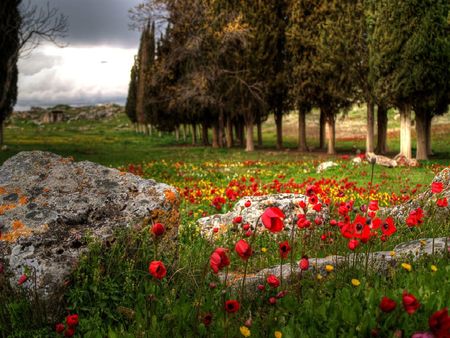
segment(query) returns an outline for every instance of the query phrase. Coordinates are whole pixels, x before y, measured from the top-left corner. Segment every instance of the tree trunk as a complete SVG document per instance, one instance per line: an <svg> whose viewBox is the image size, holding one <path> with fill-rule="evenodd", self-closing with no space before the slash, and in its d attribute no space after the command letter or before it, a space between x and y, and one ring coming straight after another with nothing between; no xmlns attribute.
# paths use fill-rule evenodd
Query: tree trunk
<svg viewBox="0 0 450 338"><path fill-rule="evenodd" d="M213 123L212 132L212 147L215 148L219 148L219 128L218 123L217 121Z"/></svg>
<svg viewBox="0 0 450 338"><path fill-rule="evenodd" d="M387 107L383 105L378 105L377 118L377 143L376 152L379 154L386 154L388 150L387 145L387 132L388 122L387 111Z"/></svg>
<svg viewBox="0 0 450 338"><path fill-rule="evenodd" d="M304 109L300 108L298 110L298 118L299 116L298 123L298 150L302 152L308 151L307 145L306 134L306 112Z"/></svg>
<svg viewBox="0 0 450 338"><path fill-rule="evenodd" d="M203 122L202 125L202 142L204 146L208 146L209 145L208 134L208 128L206 122Z"/></svg>
<svg viewBox="0 0 450 338"><path fill-rule="evenodd" d="M433 116L431 115L427 115L426 118L426 138L427 154L428 156L432 156L433 154L432 149L431 136L431 132L432 120Z"/></svg>
<svg viewBox="0 0 450 338"><path fill-rule="evenodd" d="M246 120L246 147L245 149L247 152L254 151L253 129L254 122L252 117Z"/></svg>
<svg viewBox="0 0 450 338"><path fill-rule="evenodd" d="M416 160L428 160L427 147L427 140L426 136L427 132L426 112L420 112L416 111L415 115L416 123Z"/></svg>
<svg viewBox="0 0 450 338"><path fill-rule="evenodd" d="M230 116L227 116L226 121L226 140L227 148L231 148L233 145L233 128L232 121Z"/></svg>
<svg viewBox="0 0 450 338"><path fill-rule="evenodd" d="M197 131L196 124L194 123L192 123L192 135L191 133L192 139L192 145L196 145L197 141Z"/></svg>
<svg viewBox="0 0 450 338"><path fill-rule="evenodd" d="M180 130L179 125L176 125L175 128L175 136L177 143L180 139Z"/></svg>
<svg viewBox="0 0 450 338"><path fill-rule="evenodd" d="M369 99L368 101L367 99L367 125L366 146L366 153L369 152L374 152L374 105L373 101Z"/></svg>
<svg viewBox="0 0 450 338"><path fill-rule="evenodd" d="M224 131L224 114L222 110L219 112L218 127L218 146L221 148L223 148L224 144L223 145Z"/></svg>
<svg viewBox="0 0 450 338"><path fill-rule="evenodd" d="M320 109L320 116L319 123L320 127L319 128L319 149L323 150L325 147L325 114L323 110L324 109Z"/></svg>
<svg viewBox="0 0 450 338"><path fill-rule="evenodd" d="M4 140L4 121L1 121L0 124L0 148L3 144Z"/></svg>
<svg viewBox="0 0 450 338"><path fill-rule="evenodd" d="M263 142L262 135L262 127L261 116L259 112L256 117L257 133L257 144L260 148L261 147Z"/></svg>
<svg viewBox="0 0 450 338"><path fill-rule="evenodd" d="M405 156L406 158L410 159L412 158L411 145L411 107L405 104L400 107L400 154Z"/></svg>
<svg viewBox="0 0 450 338"><path fill-rule="evenodd" d="M243 120L239 118L235 125L236 136L239 142L239 146L241 147L244 147L244 129Z"/></svg>
<svg viewBox="0 0 450 338"><path fill-rule="evenodd" d="M335 116L333 112L328 112L326 115L325 121L326 125L327 145L327 154L331 155L336 153L335 146Z"/></svg>
<svg viewBox="0 0 450 338"><path fill-rule="evenodd" d="M183 124L182 133L184 143L185 142L187 141L187 129L186 124Z"/></svg>
<svg viewBox="0 0 450 338"><path fill-rule="evenodd" d="M280 109L276 109L274 115L276 126L276 148L280 151L283 147L282 125L282 117L283 115L281 110Z"/></svg>

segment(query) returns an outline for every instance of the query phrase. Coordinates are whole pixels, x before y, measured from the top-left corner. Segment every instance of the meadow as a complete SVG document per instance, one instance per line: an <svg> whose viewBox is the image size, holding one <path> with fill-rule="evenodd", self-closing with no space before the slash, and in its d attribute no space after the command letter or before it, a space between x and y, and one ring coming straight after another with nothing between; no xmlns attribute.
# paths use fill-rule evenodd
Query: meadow
<svg viewBox="0 0 450 338"><path fill-rule="evenodd" d="M65 336L92 337L439 337L448 337L445 332L450 329L450 319L444 309L450 305L450 276L449 253L425 255L420 258L402 257L383 274L367 266L366 255L375 250L391 251L395 245L409 240L450 236L450 220L437 220L428 214L414 224L398 223L388 229L371 226L367 236L355 230L359 217L369 224L377 218L378 207L388 207L406 202L429 188L434 175L450 165L450 117L439 117L433 133L433 157L416 168L405 167L387 168L366 163L356 166L351 163L358 149L364 150L364 137L351 130L361 130L362 110L357 108L338 123L337 156L328 156L319 151L300 153L295 150L295 116L287 116L285 128L285 150L275 151L274 124L269 120L264 126L264 146L251 154L239 149L214 149L177 141L172 134L147 136L136 134L124 116L97 122L80 121L43 125L20 121L7 125L5 132L6 150L0 152L0 163L19 151L39 149L73 157L77 160L89 160L173 185L179 192L182 201L178 260L165 252L159 239L160 230L151 224L117 232L115 242L108 250L100 243L92 242L90 253L84 257L71 278L65 301L67 312L61 314L60 323L46 321L38 303L28 301L22 289L12 290L0 279L0 336L11 337ZM281 219L268 213L264 218L274 222L245 225L245 220L237 221L229 231L211 241L200 236L196 221L200 217L229 211L241 197L277 193L299 193L318 197L319 201L307 200L309 205L331 206L331 219L344 224L310 222L308 226L299 221L290 233L270 227ZM279 276L270 276L256 288L246 291L244 283L234 286L227 278L228 274L249 275L265 267L275 266L282 262L296 265L302 262L300 275L281 285ZM318 271L307 258L349 254L358 253L358 258L339 268L332 265ZM398 145L398 124L391 110L389 148L394 156ZM317 148L315 122L318 118L314 113L307 117L311 127L308 142ZM339 165L320 174L314 170L322 161L334 160ZM370 201L377 201L378 206L367 209ZM343 226L353 229L347 238ZM287 253L279 248L287 241ZM270 230L258 233L257 226ZM440 196L438 191L433 197L438 201ZM348 212L338 207L348 205Z"/></svg>

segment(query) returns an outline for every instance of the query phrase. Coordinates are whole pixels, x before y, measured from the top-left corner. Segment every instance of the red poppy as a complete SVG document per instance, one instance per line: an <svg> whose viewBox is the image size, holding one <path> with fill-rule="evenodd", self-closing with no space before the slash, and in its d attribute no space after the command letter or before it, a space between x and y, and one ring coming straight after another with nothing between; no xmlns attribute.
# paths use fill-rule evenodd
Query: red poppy
<svg viewBox="0 0 450 338"><path fill-rule="evenodd" d="M277 301L278 300L274 297L270 297L269 299L269 303L272 305L275 305Z"/></svg>
<svg viewBox="0 0 450 338"><path fill-rule="evenodd" d="M300 229L301 229L310 227L311 223L309 220L308 221L305 214L300 214L296 216L298 217L297 224Z"/></svg>
<svg viewBox="0 0 450 338"><path fill-rule="evenodd" d="M379 210L378 201L374 200L370 201L369 204L368 209L372 211L376 211Z"/></svg>
<svg viewBox="0 0 450 338"><path fill-rule="evenodd" d="M252 254L252 250L250 246L245 240L242 239L238 241L235 246L235 250L240 257L244 260L247 260Z"/></svg>
<svg viewBox="0 0 450 338"><path fill-rule="evenodd" d="M385 221L381 227L381 230L384 236L390 236L396 232L397 230L395 226L393 218L389 217L385 220Z"/></svg>
<svg viewBox="0 0 450 338"><path fill-rule="evenodd" d="M446 197L445 197L441 199L436 200L438 201L436 202L439 207L447 207L448 205L448 201Z"/></svg>
<svg viewBox="0 0 450 338"><path fill-rule="evenodd" d="M20 285L21 285L26 282L28 278L26 274L22 274L19 279L17 284Z"/></svg>
<svg viewBox="0 0 450 338"><path fill-rule="evenodd" d="M308 270L309 266L309 261L307 257L303 257L299 262L299 268L303 271Z"/></svg>
<svg viewBox="0 0 450 338"><path fill-rule="evenodd" d="M281 258L286 259L288 255L291 250L291 248L288 241L284 241L284 242L279 243L279 250Z"/></svg>
<svg viewBox="0 0 450 338"><path fill-rule="evenodd" d="M154 277L158 279L161 279L165 277L166 275L166 268L162 262L160 261L152 261L149 266L149 273Z"/></svg>
<svg viewBox="0 0 450 338"><path fill-rule="evenodd" d="M62 323L58 323L57 325L56 323L55 330L58 333L62 333L65 329L65 325Z"/></svg>
<svg viewBox="0 0 450 338"><path fill-rule="evenodd" d="M243 230L246 231L250 229L250 224L247 223L243 225Z"/></svg>
<svg viewBox="0 0 450 338"><path fill-rule="evenodd" d="M420 306L420 304L414 295L407 293L407 291L405 291L404 290L402 299L404 308L406 312L410 315L416 312L417 310Z"/></svg>
<svg viewBox="0 0 450 338"><path fill-rule="evenodd" d="M222 248L218 248L211 254L210 259L210 266L214 273L218 273L218 271L225 267L229 265L230 263L229 257L226 255L227 249Z"/></svg>
<svg viewBox="0 0 450 338"><path fill-rule="evenodd" d="M280 231L283 229L284 225L283 220L285 217L284 213L278 208L276 207L270 207L265 210L261 217L262 222L267 229L271 232L275 233Z"/></svg>
<svg viewBox="0 0 450 338"><path fill-rule="evenodd" d="M441 182L433 182L431 185L431 189L432 193L437 194L442 192L443 188L443 183Z"/></svg>
<svg viewBox="0 0 450 338"><path fill-rule="evenodd" d="M246 208L250 207L251 205L251 201L249 200L247 200L244 205Z"/></svg>
<svg viewBox="0 0 450 338"><path fill-rule="evenodd" d="M305 200L304 202L303 200L298 203L298 204L300 208L305 209L306 207L306 205Z"/></svg>
<svg viewBox="0 0 450 338"><path fill-rule="evenodd" d="M257 286L258 290L263 291L265 290L265 286L261 284L260 284Z"/></svg>
<svg viewBox="0 0 450 338"><path fill-rule="evenodd" d="M74 315L68 315L66 318L66 322L68 326L73 327L77 325L78 325L79 321L78 315L76 314L72 314Z"/></svg>
<svg viewBox="0 0 450 338"><path fill-rule="evenodd" d="M322 204L318 203L314 205L313 208L316 212L320 212L322 208Z"/></svg>
<svg viewBox="0 0 450 338"><path fill-rule="evenodd" d="M205 326L209 326L212 323L213 317L211 313L208 313L204 315L202 321Z"/></svg>
<svg viewBox="0 0 450 338"><path fill-rule="evenodd" d="M227 300L225 303L225 308L226 312L230 313L234 313L238 311L240 307L240 305L238 301L236 300Z"/></svg>
<svg viewBox="0 0 450 338"><path fill-rule="evenodd" d="M73 337L75 333L75 329L72 327L68 327L64 333L64 336L67 337Z"/></svg>
<svg viewBox="0 0 450 338"><path fill-rule="evenodd" d="M353 251L359 246L359 241L355 239L351 239L348 243L348 248Z"/></svg>
<svg viewBox="0 0 450 338"><path fill-rule="evenodd" d="M151 231L156 237L158 237L164 234L165 230L165 228L163 224L159 223L156 223L152 226Z"/></svg>
<svg viewBox="0 0 450 338"><path fill-rule="evenodd" d="M333 226L337 226L338 224L338 223L335 219L331 219L330 221L330 225Z"/></svg>
<svg viewBox="0 0 450 338"><path fill-rule="evenodd" d="M310 196L308 200L309 204L314 205L318 203L318 199L316 195L311 195L313 196Z"/></svg>
<svg viewBox="0 0 450 338"><path fill-rule="evenodd" d="M407 225L410 227L411 227L422 224L424 215L423 211L420 207L416 209L411 211L406 220Z"/></svg>
<svg viewBox="0 0 450 338"><path fill-rule="evenodd" d="M437 338L446 338L450 337L450 317L448 314L448 310L446 306L444 309L435 312L429 319L429 325L430 329Z"/></svg>
<svg viewBox="0 0 450 338"><path fill-rule="evenodd" d="M276 288L279 287L280 283L279 279L274 275L272 274L268 276L266 281L272 288Z"/></svg>
<svg viewBox="0 0 450 338"><path fill-rule="evenodd" d="M381 301L379 305L379 307L383 312L388 313L394 311L397 305L397 303L393 300L385 296L384 296Z"/></svg>
<svg viewBox="0 0 450 338"><path fill-rule="evenodd" d="M232 222L235 224L238 224L242 222L243 218L242 216L236 216L233 220Z"/></svg>

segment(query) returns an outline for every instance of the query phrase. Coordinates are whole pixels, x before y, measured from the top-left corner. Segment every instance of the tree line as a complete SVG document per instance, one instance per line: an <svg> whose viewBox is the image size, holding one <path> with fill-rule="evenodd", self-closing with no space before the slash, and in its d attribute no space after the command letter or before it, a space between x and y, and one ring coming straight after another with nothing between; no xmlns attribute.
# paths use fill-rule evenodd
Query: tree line
<svg viewBox="0 0 450 338"><path fill-rule="evenodd" d="M308 148L306 137L306 116L314 108L320 109L320 148L326 148L329 154L335 153L335 135L336 115L356 104L365 104L367 108L367 129L366 152L386 153L387 123L387 110L393 107L399 109L401 126L400 141L400 153L411 159L411 114L415 114L417 141L416 159L427 159L431 152L431 119L448 111L449 99L450 52L448 0L265 0L251 1L227 0L148 0L130 11L133 23L143 29L139 49L132 68L126 110L129 117L144 132L148 132L149 125L163 131L178 131L182 127L190 124L194 143L200 125L202 142L208 145L208 129L212 129L212 147L231 147L237 142L248 151L255 150L253 135L256 126L258 144L262 143L261 123L274 114L277 134L277 148L283 148L282 121L285 114L294 110L298 112L298 149L305 152ZM377 138L375 141L375 116L377 120Z"/></svg>

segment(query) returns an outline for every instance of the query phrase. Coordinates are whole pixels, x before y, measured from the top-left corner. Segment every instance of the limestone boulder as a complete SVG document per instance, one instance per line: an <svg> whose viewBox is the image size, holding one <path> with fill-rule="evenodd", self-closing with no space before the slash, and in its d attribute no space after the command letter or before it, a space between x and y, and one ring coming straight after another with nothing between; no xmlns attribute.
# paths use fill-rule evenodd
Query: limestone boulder
<svg viewBox="0 0 450 338"><path fill-rule="evenodd" d="M100 240L105 240L112 236L115 229L133 226L152 221L165 224L167 231L162 240L166 242L167 251L171 250L175 251L179 220L179 195L173 187L86 161L78 162L47 152L33 151L20 153L6 161L0 168L0 260L12 274L10 281L12 285L17 285L17 280L26 271L33 276L21 286L30 289L35 287L41 300L52 300L63 291L64 282L76 266L82 253L87 251L86 236Z"/></svg>

